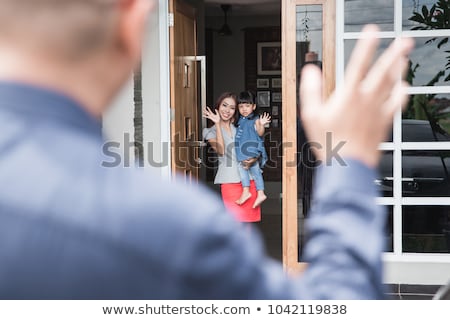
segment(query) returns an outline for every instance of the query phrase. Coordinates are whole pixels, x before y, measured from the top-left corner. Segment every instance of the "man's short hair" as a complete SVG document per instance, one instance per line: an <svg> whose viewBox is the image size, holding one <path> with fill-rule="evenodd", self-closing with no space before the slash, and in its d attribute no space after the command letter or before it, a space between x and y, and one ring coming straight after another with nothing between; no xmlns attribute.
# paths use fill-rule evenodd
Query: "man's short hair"
<svg viewBox="0 0 450 320"><path fill-rule="evenodd" d="M52 50L59 54L74 58L108 43L114 34L116 21L118 13L118 4L121 0L0 0L0 41L5 40L9 43L15 43L25 45L32 50Z"/></svg>

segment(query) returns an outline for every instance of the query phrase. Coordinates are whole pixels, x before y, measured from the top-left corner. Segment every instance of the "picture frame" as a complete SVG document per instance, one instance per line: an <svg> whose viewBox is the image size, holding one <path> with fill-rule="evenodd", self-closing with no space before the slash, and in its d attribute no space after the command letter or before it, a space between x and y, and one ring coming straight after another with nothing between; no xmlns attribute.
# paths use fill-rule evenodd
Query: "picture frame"
<svg viewBox="0 0 450 320"><path fill-rule="evenodd" d="M281 78L272 78L271 80L271 84L272 88L281 88L282 86L282 82Z"/></svg>
<svg viewBox="0 0 450 320"><path fill-rule="evenodd" d="M281 61L282 57L281 50L281 42L258 42L257 45L257 71L258 75L281 75Z"/></svg>
<svg viewBox="0 0 450 320"><path fill-rule="evenodd" d="M272 102L282 102L282 96L281 92L273 92L272 95Z"/></svg>
<svg viewBox="0 0 450 320"><path fill-rule="evenodd" d="M271 114L274 118L274 116L278 116L279 114L279 106L272 106L272 110Z"/></svg>
<svg viewBox="0 0 450 320"><path fill-rule="evenodd" d="M269 88L270 84L269 79L267 78L258 78L257 81L257 88Z"/></svg>
<svg viewBox="0 0 450 320"><path fill-rule="evenodd" d="M270 107L270 91L258 91L257 94L256 103L258 107Z"/></svg>

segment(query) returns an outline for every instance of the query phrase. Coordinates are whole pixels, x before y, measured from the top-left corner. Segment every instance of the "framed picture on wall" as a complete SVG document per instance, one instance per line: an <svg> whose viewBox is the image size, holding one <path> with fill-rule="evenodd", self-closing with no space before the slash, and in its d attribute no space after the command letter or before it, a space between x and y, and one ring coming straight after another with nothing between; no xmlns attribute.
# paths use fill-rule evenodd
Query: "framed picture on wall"
<svg viewBox="0 0 450 320"><path fill-rule="evenodd" d="M282 96L281 92L273 92L272 95L272 101L275 102L281 102L282 100Z"/></svg>
<svg viewBox="0 0 450 320"><path fill-rule="evenodd" d="M257 88L269 88L269 79L267 78L258 78L257 81Z"/></svg>
<svg viewBox="0 0 450 320"><path fill-rule="evenodd" d="M257 45L257 71L258 75L281 75L281 42L258 42Z"/></svg>
<svg viewBox="0 0 450 320"><path fill-rule="evenodd" d="M258 90L257 95L256 103L258 107L270 107L270 91L259 91Z"/></svg>
<svg viewBox="0 0 450 320"><path fill-rule="evenodd" d="M272 78L272 88L280 88L282 87L282 83L281 78Z"/></svg>
<svg viewBox="0 0 450 320"><path fill-rule="evenodd" d="M278 116L279 114L279 107L277 106L272 106L272 116Z"/></svg>

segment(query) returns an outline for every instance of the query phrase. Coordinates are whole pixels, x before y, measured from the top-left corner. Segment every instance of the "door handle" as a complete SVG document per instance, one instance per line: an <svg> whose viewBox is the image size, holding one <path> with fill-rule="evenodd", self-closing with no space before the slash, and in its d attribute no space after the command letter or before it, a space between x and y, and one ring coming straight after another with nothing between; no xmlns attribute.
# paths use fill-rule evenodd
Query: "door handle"
<svg viewBox="0 0 450 320"><path fill-rule="evenodd" d="M186 145L190 147L203 147L207 146L207 143L203 141L186 141Z"/></svg>
<svg viewBox="0 0 450 320"><path fill-rule="evenodd" d="M201 110L206 107L206 56L185 56L186 60L193 61L201 63L200 64L200 110ZM207 119L203 117L201 117L202 121L201 122L201 130L207 127Z"/></svg>

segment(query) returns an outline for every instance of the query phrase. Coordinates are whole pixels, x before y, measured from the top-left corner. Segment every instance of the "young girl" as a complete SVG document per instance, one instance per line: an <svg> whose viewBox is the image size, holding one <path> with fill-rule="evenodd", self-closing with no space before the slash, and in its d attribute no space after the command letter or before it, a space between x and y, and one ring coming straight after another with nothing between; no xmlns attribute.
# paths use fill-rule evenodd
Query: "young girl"
<svg viewBox="0 0 450 320"><path fill-rule="evenodd" d="M267 154L264 147L264 141L262 137L265 131L265 125L271 122L271 118L267 112L260 117L255 114L256 106L252 92L245 91L240 93L238 97L238 109L240 116L236 125L237 129L235 140L236 156L239 163L239 172L243 189L241 196L235 203L241 205L251 198L250 185L250 173L255 181L257 192L257 197L253 204L253 208L258 207L267 197L264 191L264 182L261 169L267 160Z"/></svg>
<svg viewBox="0 0 450 320"><path fill-rule="evenodd" d="M225 206L236 218L239 221L246 224L261 221L261 212L260 207L252 208L251 203L256 200L256 193L255 183L251 181L250 190L253 195L249 202L239 206L235 201L242 193L242 187L236 157L236 151L234 145L234 139L237 129L234 124L237 122L237 98L235 94L229 92L225 92L218 98L213 110L206 108L203 113L204 117L212 121L214 125L203 130L203 136L218 155L218 169L213 183L221 185L222 198Z"/></svg>

